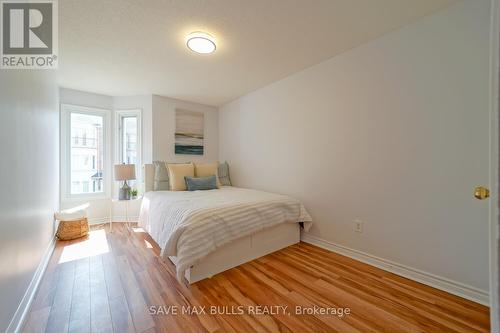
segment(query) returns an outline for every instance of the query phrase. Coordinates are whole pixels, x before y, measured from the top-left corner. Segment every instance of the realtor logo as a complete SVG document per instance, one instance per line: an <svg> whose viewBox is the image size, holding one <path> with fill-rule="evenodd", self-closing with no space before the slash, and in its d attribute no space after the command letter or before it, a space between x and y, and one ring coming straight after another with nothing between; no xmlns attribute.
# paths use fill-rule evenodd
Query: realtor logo
<svg viewBox="0 0 500 333"><path fill-rule="evenodd" d="M58 40L57 29L57 2L50 0L39 0L35 1L27 0L22 1L18 0L0 0L1 16L1 60L0 67L3 69L52 69L57 68L57 44Z"/></svg>

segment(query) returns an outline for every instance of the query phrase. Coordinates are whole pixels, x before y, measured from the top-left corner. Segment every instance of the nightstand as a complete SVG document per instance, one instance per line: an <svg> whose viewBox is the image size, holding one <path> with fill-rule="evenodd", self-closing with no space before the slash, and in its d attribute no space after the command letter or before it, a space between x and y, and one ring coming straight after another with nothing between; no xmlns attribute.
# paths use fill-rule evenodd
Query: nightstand
<svg viewBox="0 0 500 333"><path fill-rule="evenodd" d="M127 226L127 230L130 230L129 219L129 206L131 202L136 202L142 200L142 196L136 197L138 198L128 200L112 199L111 198L110 213L110 222L109 220L110 228L110 232L112 231L113 211L113 209L116 203L117 204L119 205L124 204L125 206L125 219Z"/></svg>

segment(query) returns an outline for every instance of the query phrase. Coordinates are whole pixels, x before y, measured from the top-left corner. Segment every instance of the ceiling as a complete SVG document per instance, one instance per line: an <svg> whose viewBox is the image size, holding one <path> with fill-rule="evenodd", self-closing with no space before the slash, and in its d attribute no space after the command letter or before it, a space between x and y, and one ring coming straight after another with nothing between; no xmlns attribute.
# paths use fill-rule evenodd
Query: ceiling
<svg viewBox="0 0 500 333"><path fill-rule="evenodd" d="M211 105L221 105L238 97L380 36L451 4L453 0L213 0L59 0L59 84L64 87L116 96L147 94L156 94ZM185 47L185 37L189 32L201 30L214 35L217 40L217 51L210 55L195 54Z"/></svg>

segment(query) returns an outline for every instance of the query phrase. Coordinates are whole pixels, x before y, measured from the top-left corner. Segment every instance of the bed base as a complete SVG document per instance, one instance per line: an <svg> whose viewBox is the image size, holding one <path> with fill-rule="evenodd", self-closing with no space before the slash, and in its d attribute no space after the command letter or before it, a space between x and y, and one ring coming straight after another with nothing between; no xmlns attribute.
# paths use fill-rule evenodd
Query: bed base
<svg viewBox="0 0 500 333"><path fill-rule="evenodd" d="M204 258L198 263L186 271L185 277L190 285L206 278L210 278L215 275L224 271L294 244L300 242L300 227L298 223L285 223L259 232L249 236L243 237L224 246ZM169 257L173 264L177 263L176 257Z"/></svg>

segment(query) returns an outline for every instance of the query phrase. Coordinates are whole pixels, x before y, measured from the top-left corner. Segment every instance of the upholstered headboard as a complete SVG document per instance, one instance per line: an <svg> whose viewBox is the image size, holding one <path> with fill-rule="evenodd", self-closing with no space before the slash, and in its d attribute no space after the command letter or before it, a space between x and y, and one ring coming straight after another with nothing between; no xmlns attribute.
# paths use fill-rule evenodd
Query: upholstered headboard
<svg viewBox="0 0 500 333"><path fill-rule="evenodd" d="M153 191L154 189L154 185L155 169L153 164L144 164L143 168L144 190L146 192Z"/></svg>

